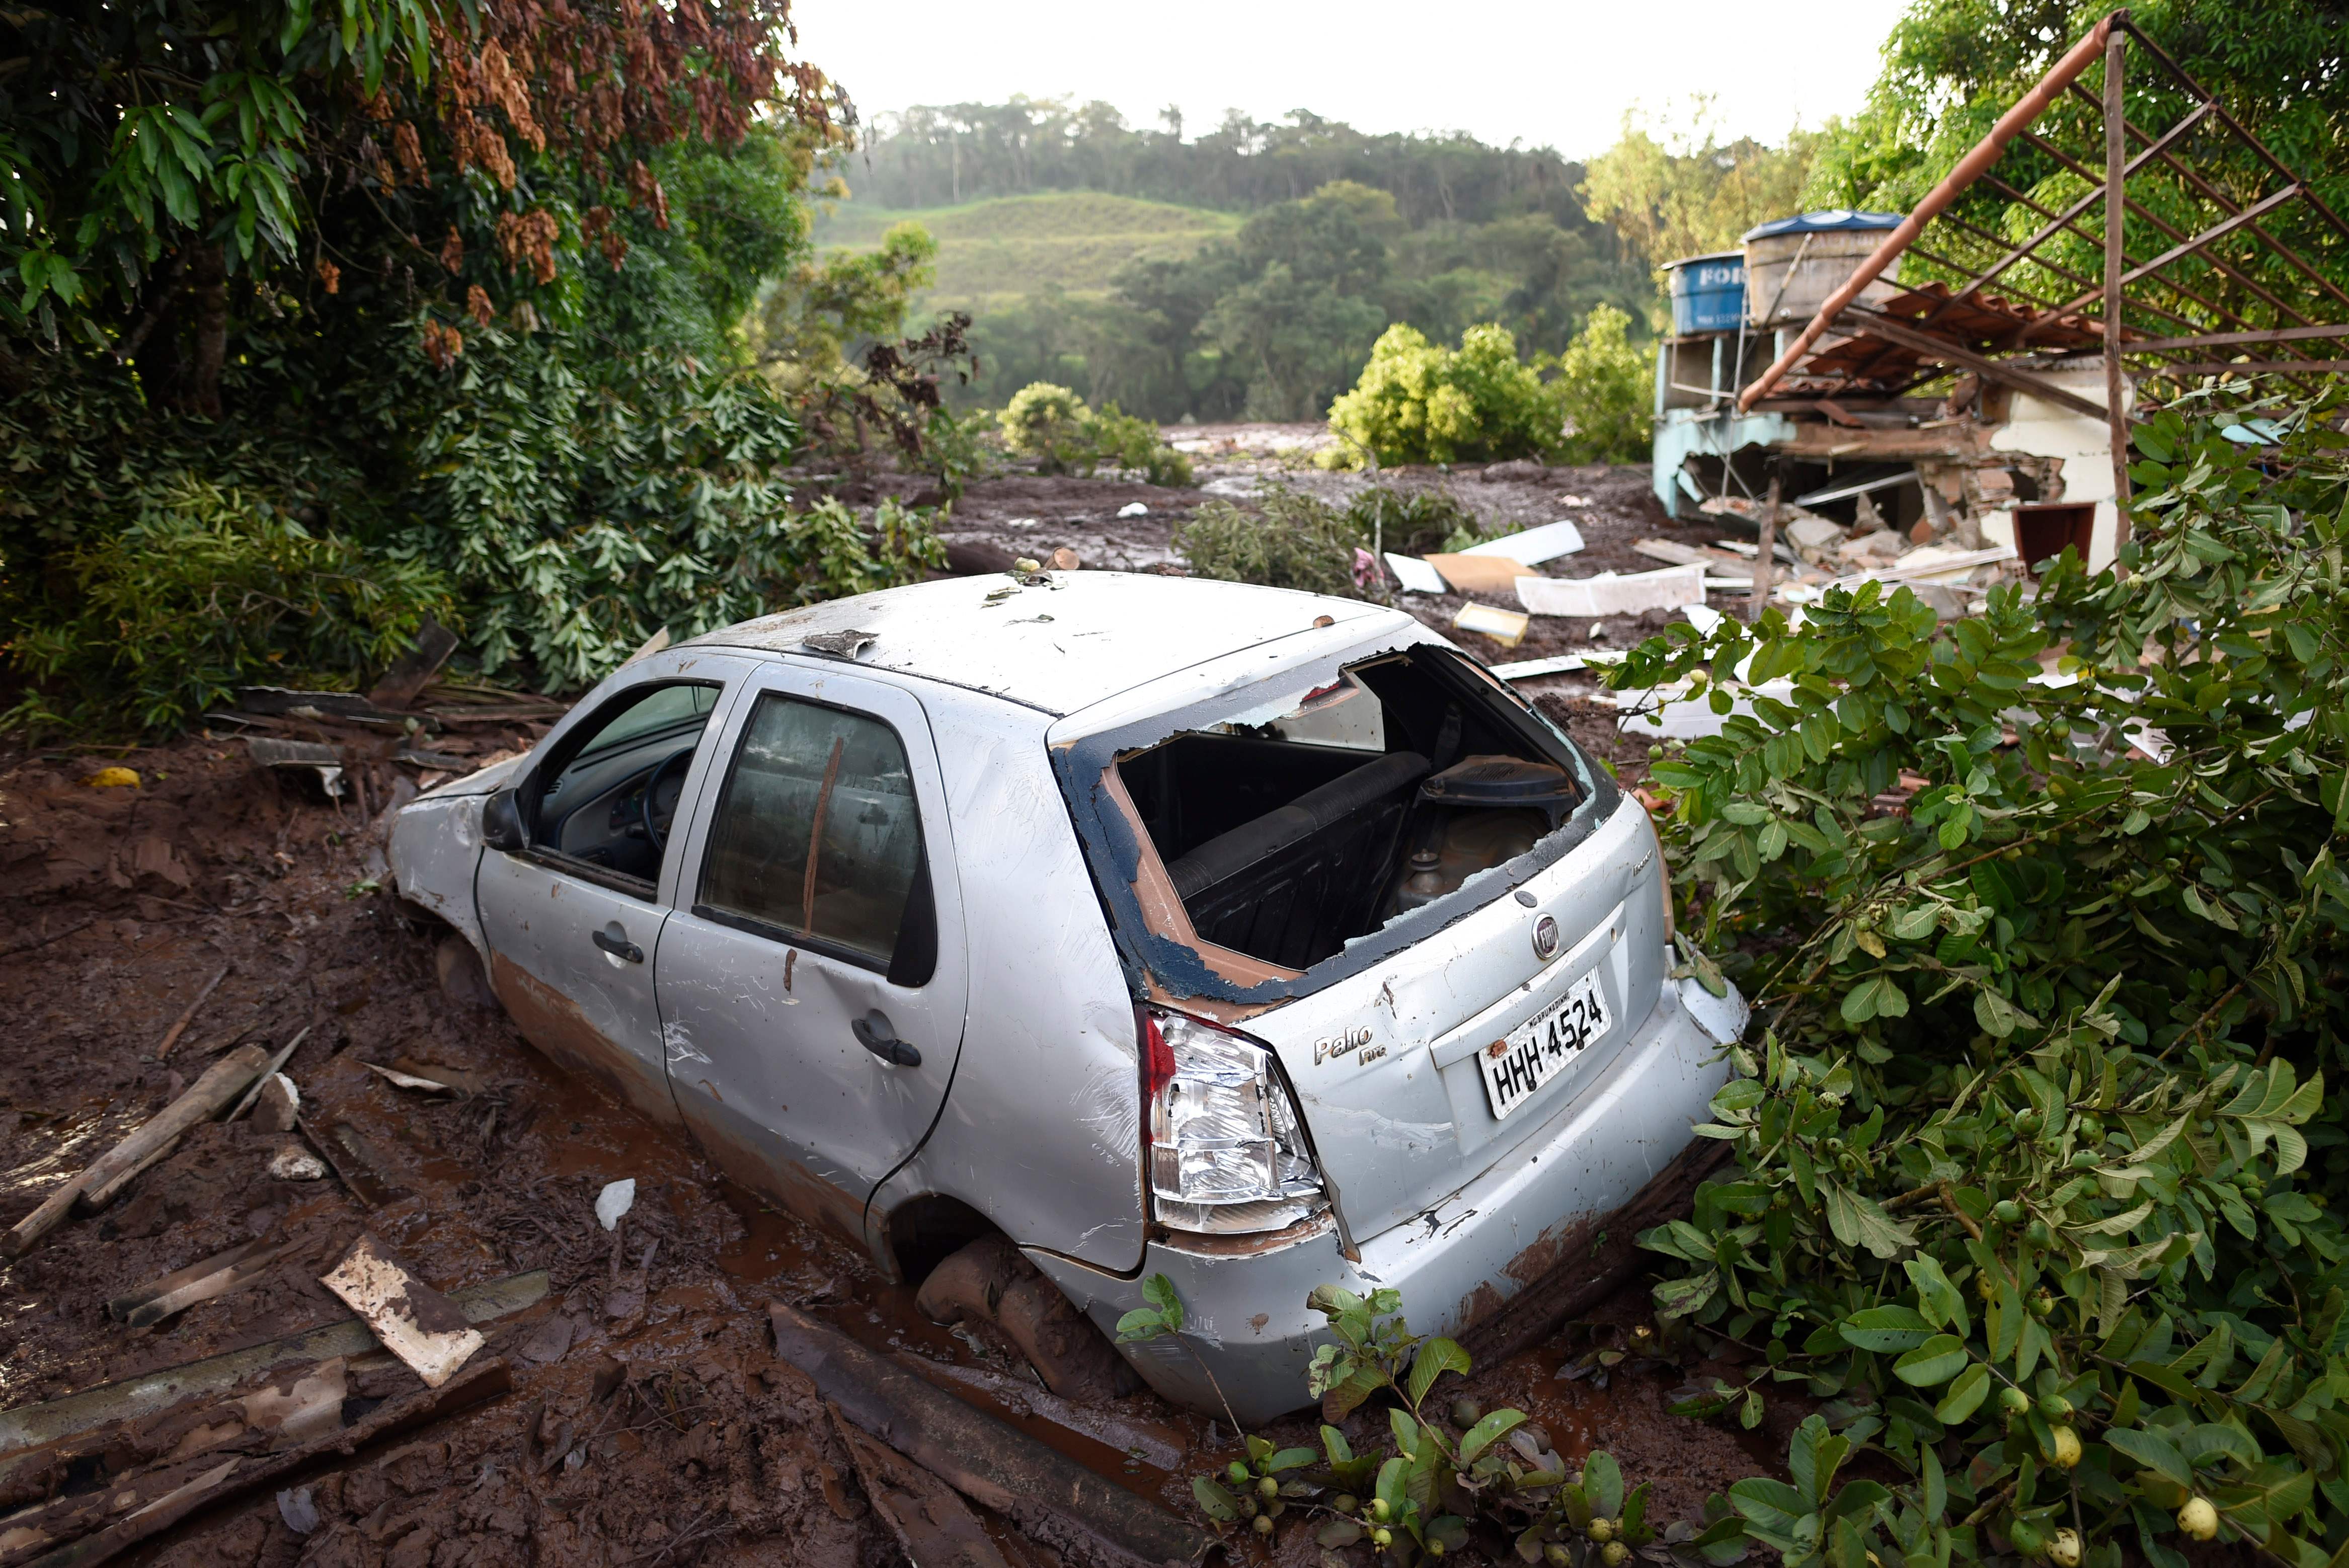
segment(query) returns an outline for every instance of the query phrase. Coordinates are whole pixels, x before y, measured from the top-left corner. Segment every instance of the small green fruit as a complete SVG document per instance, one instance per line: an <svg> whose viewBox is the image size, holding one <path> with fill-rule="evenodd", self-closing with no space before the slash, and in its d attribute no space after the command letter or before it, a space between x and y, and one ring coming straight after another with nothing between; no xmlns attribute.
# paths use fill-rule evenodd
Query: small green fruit
<svg viewBox="0 0 2349 1568"><path fill-rule="evenodd" d="M1430 1557L1441 1557L1444 1552L1444 1547L1441 1540L1432 1539L1426 1542L1425 1551Z"/></svg>
<svg viewBox="0 0 2349 1568"><path fill-rule="evenodd" d="M2044 1220L2035 1218L2031 1221L2024 1233L2026 1241L2033 1247L2042 1248L2046 1247L2052 1240L2052 1233Z"/></svg>
<svg viewBox="0 0 2349 1568"><path fill-rule="evenodd" d="M2025 1215L2023 1206L2013 1199L2000 1201L1992 1207L1992 1214L2001 1224L2013 1225L2021 1222Z"/></svg>
<svg viewBox="0 0 2349 1568"><path fill-rule="evenodd" d="M2028 1307L2033 1315L2043 1319L2051 1315L2056 1302L2052 1293L2043 1288L2035 1292L2029 1301Z"/></svg>
<svg viewBox="0 0 2349 1568"><path fill-rule="evenodd" d="M2051 1394L2043 1397L2037 1404L2041 1414L2053 1424L2060 1424L2069 1421L2076 1410L2072 1402L2062 1395Z"/></svg>
<svg viewBox="0 0 2349 1568"><path fill-rule="evenodd" d="M2078 1136L2085 1142L2100 1142L2105 1135L2105 1128L2102 1119L2094 1115L2085 1115L2081 1117L2075 1124Z"/></svg>
<svg viewBox="0 0 2349 1568"><path fill-rule="evenodd" d="M1480 1405L1474 1398L1463 1398L1454 1400L1450 1412L1453 1424L1464 1430L1475 1426L1483 1414Z"/></svg>
<svg viewBox="0 0 2349 1568"><path fill-rule="evenodd" d="M1352 1514L1359 1509L1359 1501L1351 1494L1340 1494L1334 1501L1332 1505L1335 1511L1342 1514Z"/></svg>
<svg viewBox="0 0 2349 1568"><path fill-rule="evenodd" d="M1371 1518L1382 1522L1390 1519L1392 1511L1389 1503L1383 1499L1374 1499L1371 1506Z"/></svg>
<svg viewBox="0 0 2349 1568"><path fill-rule="evenodd" d="M1604 1545L1599 1553L1600 1559L1607 1568L1619 1568L1630 1559L1630 1552L1627 1544L1620 1541L1611 1541Z"/></svg>
<svg viewBox="0 0 2349 1568"><path fill-rule="evenodd" d="M1274 1532L1275 1526L1272 1518L1268 1514L1258 1514L1250 1526L1257 1535L1269 1537Z"/></svg>
<svg viewBox="0 0 2349 1568"><path fill-rule="evenodd" d="M2075 1152L2069 1162L2070 1168L2075 1171L2085 1172L2096 1167L2100 1162L2099 1155L2085 1149Z"/></svg>
<svg viewBox="0 0 2349 1568"><path fill-rule="evenodd" d="M1563 1543L1553 1542L1545 1546L1543 1553L1544 1560L1548 1568L1571 1568L1573 1559L1571 1553Z"/></svg>
<svg viewBox="0 0 2349 1568"><path fill-rule="evenodd" d="M2049 1541L2044 1530L2035 1522L2028 1519L2017 1518L2009 1524L2007 1532L2011 1542L2018 1553L2025 1556L2037 1556L2043 1553Z"/></svg>
<svg viewBox="0 0 2349 1568"><path fill-rule="evenodd" d="M1604 1517L1594 1517L1587 1528L1587 1534L1591 1541L1603 1544L1614 1541L1616 1527L1614 1522Z"/></svg>
<svg viewBox="0 0 2349 1568"><path fill-rule="evenodd" d="M2019 1416L2027 1412L2031 1403L2030 1396L2020 1387L2010 1385L2001 1390L2000 1400L2002 1407L2013 1415Z"/></svg>
<svg viewBox="0 0 2349 1568"><path fill-rule="evenodd" d="M1392 1544L1392 1532L1387 1529L1382 1527L1374 1530L1371 1532L1370 1539L1375 1546L1383 1549Z"/></svg>
<svg viewBox="0 0 2349 1568"><path fill-rule="evenodd" d="M1257 1481L1256 1490L1260 1497L1268 1500L1277 1498L1279 1494L1279 1482L1274 1477L1265 1476Z"/></svg>
<svg viewBox="0 0 2349 1568"><path fill-rule="evenodd" d="M2178 1511L2177 1521L2179 1528L2185 1534L2198 1541L2209 1541L2215 1537L2219 1524L2219 1516L2213 1504L2201 1495L2194 1495Z"/></svg>
<svg viewBox="0 0 2349 1568"><path fill-rule="evenodd" d="M1234 1460L1227 1466L1226 1474L1235 1485L1246 1485L1250 1479L1250 1472L1247 1465L1241 1461Z"/></svg>

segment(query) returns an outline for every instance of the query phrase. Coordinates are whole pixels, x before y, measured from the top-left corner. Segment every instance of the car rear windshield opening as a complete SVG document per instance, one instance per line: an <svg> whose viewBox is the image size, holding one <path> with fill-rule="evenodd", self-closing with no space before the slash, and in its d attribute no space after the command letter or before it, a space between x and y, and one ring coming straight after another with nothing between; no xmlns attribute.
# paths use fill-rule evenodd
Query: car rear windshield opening
<svg viewBox="0 0 2349 1568"><path fill-rule="evenodd" d="M1402 914L1454 892L1470 876L1525 853L1568 818L1583 796L1568 753L1557 738L1464 670L1443 668L1444 654L1397 654L1348 668L1337 682L1300 695L1295 689L1206 729L1191 729L1118 759L1118 772L1199 941L1300 972Z"/></svg>

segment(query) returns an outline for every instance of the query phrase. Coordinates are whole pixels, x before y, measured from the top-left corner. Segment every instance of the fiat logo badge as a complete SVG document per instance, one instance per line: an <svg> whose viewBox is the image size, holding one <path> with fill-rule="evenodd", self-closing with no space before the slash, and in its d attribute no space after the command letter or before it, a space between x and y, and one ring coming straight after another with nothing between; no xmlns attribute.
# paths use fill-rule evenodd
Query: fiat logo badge
<svg viewBox="0 0 2349 1568"><path fill-rule="evenodd" d="M1552 916L1544 914L1535 922L1532 930L1532 944L1537 955L1545 962L1552 958L1557 954L1560 944L1559 926Z"/></svg>

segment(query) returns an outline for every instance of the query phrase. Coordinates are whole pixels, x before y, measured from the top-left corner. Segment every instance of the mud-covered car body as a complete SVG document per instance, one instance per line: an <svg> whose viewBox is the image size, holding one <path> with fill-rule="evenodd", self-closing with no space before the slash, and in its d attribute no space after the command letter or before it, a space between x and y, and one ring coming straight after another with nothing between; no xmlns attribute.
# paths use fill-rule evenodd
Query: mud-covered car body
<svg viewBox="0 0 2349 1568"><path fill-rule="evenodd" d="M1315 1284L1399 1288L1416 1329L1455 1333L1497 1310L1681 1150L1715 1087L1744 1007L1672 978L1661 847L1644 812L1516 693L1407 616L1375 605L1235 584L1087 573L936 582L761 618L630 662L591 692L529 755L427 793L399 815L390 853L401 893L446 918L478 951L498 997L541 1050L692 1137L728 1175L865 1245L883 1270L914 1278L962 1241L999 1233L1106 1331L1163 1272L1188 1306L1187 1332L1245 1420L1299 1406L1320 1318L1305 1302ZM1164 1342L1120 1347L1151 1384L1189 1404L1213 1401L1191 1357Z"/></svg>

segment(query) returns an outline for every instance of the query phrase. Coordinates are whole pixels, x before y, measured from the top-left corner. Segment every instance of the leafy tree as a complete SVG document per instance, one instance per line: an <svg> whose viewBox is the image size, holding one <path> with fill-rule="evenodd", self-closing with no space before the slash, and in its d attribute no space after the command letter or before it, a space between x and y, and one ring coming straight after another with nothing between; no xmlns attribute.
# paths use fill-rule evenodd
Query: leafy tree
<svg viewBox="0 0 2349 1568"><path fill-rule="evenodd" d="M919 223L903 222L889 228L878 248L869 253L836 252L823 257L803 257L788 272L771 277L750 326L757 363L780 384L793 389L843 372L858 345L897 337L903 332L911 299L935 281L936 242Z"/></svg>
<svg viewBox="0 0 2349 1568"><path fill-rule="evenodd" d="M1330 407L1330 427L1387 463L1450 463L1557 453L1562 444L1560 407L1551 388L1544 385L1535 366L1520 359L1511 333L1490 324L1468 328L1456 350L1444 348L1407 325L1390 327L1379 339L1357 385Z"/></svg>
<svg viewBox="0 0 2349 1568"><path fill-rule="evenodd" d="M1565 421L1567 455L1574 461L1626 463L1642 460L1650 454L1652 437L1654 376L1652 358L1628 341L1629 316L1604 304L1594 310L1582 331L1558 360L1554 391Z"/></svg>
<svg viewBox="0 0 2349 1568"><path fill-rule="evenodd" d="M1745 137L1723 141L1713 120L1710 98L1700 97L1692 104L1689 124L1662 127L1661 138L1634 110L1626 112L1618 143L1590 162L1579 191L1595 219L1611 224L1626 243L1653 269L1680 257L1735 249L1754 224L1799 211L1820 137L1796 128L1778 148Z"/></svg>

